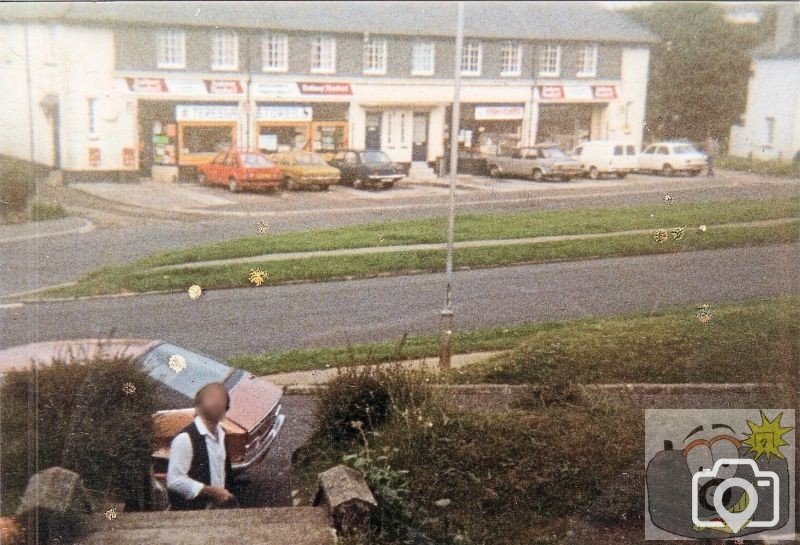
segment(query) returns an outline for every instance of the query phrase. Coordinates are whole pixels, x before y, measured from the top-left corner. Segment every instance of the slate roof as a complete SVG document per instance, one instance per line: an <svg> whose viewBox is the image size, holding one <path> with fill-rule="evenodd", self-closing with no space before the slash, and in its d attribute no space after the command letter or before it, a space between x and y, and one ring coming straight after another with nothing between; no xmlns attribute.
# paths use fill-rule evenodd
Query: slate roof
<svg viewBox="0 0 800 545"><path fill-rule="evenodd" d="M420 35L436 37L455 37L457 2L399 1L350 2L177 2L126 2L29 3L23 4L0 2L0 19L40 18L62 18L70 21L112 25L131 24L273 29L338 33L366 33L392 35ZM650 43L659 41L654 34L620 13L605 9L591 2L485 2L465 2L465 36L479 38Z"/></svg>

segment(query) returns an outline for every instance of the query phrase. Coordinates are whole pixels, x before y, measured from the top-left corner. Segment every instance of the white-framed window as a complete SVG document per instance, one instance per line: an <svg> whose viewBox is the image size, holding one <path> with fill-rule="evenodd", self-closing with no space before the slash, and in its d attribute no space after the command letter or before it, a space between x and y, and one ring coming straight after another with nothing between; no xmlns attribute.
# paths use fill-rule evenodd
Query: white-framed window
<svg viewBox="0 0 800 545"><path fill-rule="evenodd" d="M541 46L539 60L539 76L546 76L557 77L560 73L560 68L561 46L554 44L546 44Z"/></svg>
<svg viewBox="0 0 800 545"><path fill-rule="evenodd" d="M186 66L185 43L185 31L180 29L164 29L159 32L157 38L157 64L158 68L167 69L184 69Z"/></svg>
<svg viewBox="0 0 800 545"><path fill-rule="evenodd" d="M507 43L502 46L501 51L501 76L510 77L521 76L522 46L516 43Z"/></svg>
<svg viewBox="0 0 800 545"><path fill-rule="evenodd" d="M367 75L382 75L386 74L387 68L387 40L372 38L364 43L363 54L363 73Z"/></svg>
<svg viewBox="0 0 800 545"><path fill-rule="evenodd" d="M288 36L284 34L268 34L262 37L262 70L266 72L284 72L288 71Z"/></svg>
<svg viewBox="0 0 800 545"><path fill-rule="evenodd" d="M316 73L335 73L336 69L336 41L334 37L319 36L312 39L311 52L311 72Z"/></svg>
<svg viewBox="0 0 800 545"><path fill-rule="evenodd" d="M419 76L429 76L434 74L435 68L435 45L431 42L418 42L413 45L412 52L412 63L411 74Z"/></svg>
<svg viewBox="0 0 800 545"><path fill-rule="evenodd" d="M766 145L771 146L774 144L775 134L775 117L765 117L766 127Z"/></svg>
<svg viewBox="0 0 800 545"><path fill-rule="evenodd" d="M87 132L90 138L95 138L97 135L98 108L97 107L98 102L96 98L92 97L87 98Z"/></svg>
<svg viewBox="0 0 800 545"><path fill-rule="evenodd" d="M597 73L598 52L598 48L597 44L587 44L579 49L578 67L577 76L580 77L595 77Z"/></svg>
<svg viewBox="0 0 800 545"><path fill-rule="evenodd" d="M461 74L469 76L479 76L481 73L482 52L481 43L476 41L470 41L463 44L461 63Z"/></svg>
<svg viewBox="0 0 800 545"><path fill-rule="evenodd" d="M239 61L238 44L238 36L235 31L227 30L218 30L213 32L212 37L212 49L211 66L212 70L238 70Z"/></svg>

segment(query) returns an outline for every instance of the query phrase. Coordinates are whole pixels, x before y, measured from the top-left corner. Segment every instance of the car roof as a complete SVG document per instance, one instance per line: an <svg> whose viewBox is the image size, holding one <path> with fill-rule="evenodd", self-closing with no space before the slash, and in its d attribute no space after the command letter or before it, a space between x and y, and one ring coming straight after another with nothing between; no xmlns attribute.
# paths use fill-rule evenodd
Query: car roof
<svg viewBox="0 0 800 545"><path fill-rule="evenodd" d="M68 362L76 357L84 358L100 355L119 357L123 356L133 358L138 358L164 341L132 338L120 338L110 339L86 338L77 339L39 342L16 346L0 351L0 375L12 370L25 368L32 362L47 365L54 360L63 360Z"/></svg>

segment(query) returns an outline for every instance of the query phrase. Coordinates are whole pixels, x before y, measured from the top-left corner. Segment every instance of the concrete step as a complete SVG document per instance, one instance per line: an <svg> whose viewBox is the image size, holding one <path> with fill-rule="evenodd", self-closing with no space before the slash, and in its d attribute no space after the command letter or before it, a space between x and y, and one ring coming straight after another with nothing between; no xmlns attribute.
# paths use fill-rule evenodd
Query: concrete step
<svg viewBox="0 0 800 545"><path fill-rule="evenodd" d="M428 163L421 162L417 162L410 165L408 177L414 179L432 179L437 177L435 171L426 164Z"/></svg>
<svg viewBox="0 0 800 545"><path fill-rule="evenodd" d="M286 507L280 508L219 509L193 511L122 513L110 520L101 513L90 515L86 521L86 534L74 543L77 545L200 545L244 544L255 545L335 545L335 535L326 507Z"/></svg>

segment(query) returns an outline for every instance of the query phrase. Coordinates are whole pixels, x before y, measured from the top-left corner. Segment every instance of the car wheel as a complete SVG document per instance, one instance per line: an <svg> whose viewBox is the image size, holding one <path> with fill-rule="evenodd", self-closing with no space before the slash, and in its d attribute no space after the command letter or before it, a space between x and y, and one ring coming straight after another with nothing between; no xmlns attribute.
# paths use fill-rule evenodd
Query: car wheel
<svg viewBox="0 0 800 545"><path fill-rule="evenodd" d="M541 181L544 179L544 175L542 171L538 168L533 170L532 175L533 180L539 182L537 181Z"/></svg>
<svg viewBox="0 0 800 545"><path fill-rule="evenodd" d="M208 180L205 174L201 173L199 173L197 177L197 181L198 185L203 186L207 185L208 184Z"/></svg>
<svg viewBox="0 0 800 545"><path fill-rule="evenodd" d="M491 165L489 168L489 175L493 178L498 178L501 176L501 172L498 166L496 165Z"/></svg>
<svg viewBox="0 0 800 545"><path fill-rule="evenodd" d="M353 181L353 187L356 189L364 189L365 185L363 180L360 178L355 178Z"/></svg>
<svg viewBox="0 0 800 545"><path fill-rule="evenodd" d="M626 172L618 172L617 171L616 176L618 179L624 179L626 178L628 173Z"/></svg>
<svg viewBox="0 0 800 545"><path fill-rule="evenodd" d="M228 187L231 192L235 192L239 191L239 187L237 181L233 178L231 178L228 183Z"/></svg>
<svg viewBox="0 0 800 545"><path fill-rule="evenodd" d="M697 170L693 170L689 172L691 177L695 177L699 175L702 172Z"/></svg>
<svg viewBox="0 0 800 545"><path fill-rule="evenodd" d="M674 169L669 164L665 164L662 169L662 174L665 176L673 176L674 174Z"/></svg>
<svg viewBox="0 0 800 545"><path fill-rule="evenodd" d="M598 169L596 167L592 166L589 171L589 178L593 180L596 180L600 178L600 173Z"/></svg>
<svg viewBox="0 0 800 545"><path fill-rule="evenodd" d="M383 189L389 189L393 187L394 186L394 182L386 182L388 183L383 183L382 186Z"/></svg>
<svg viewBox="0 0 800 545"><path fill-rule="evenodd" d="M284 188L288 190L293 191L298 189L297 183L291 178L285 178L284 183Z"/></svg>

